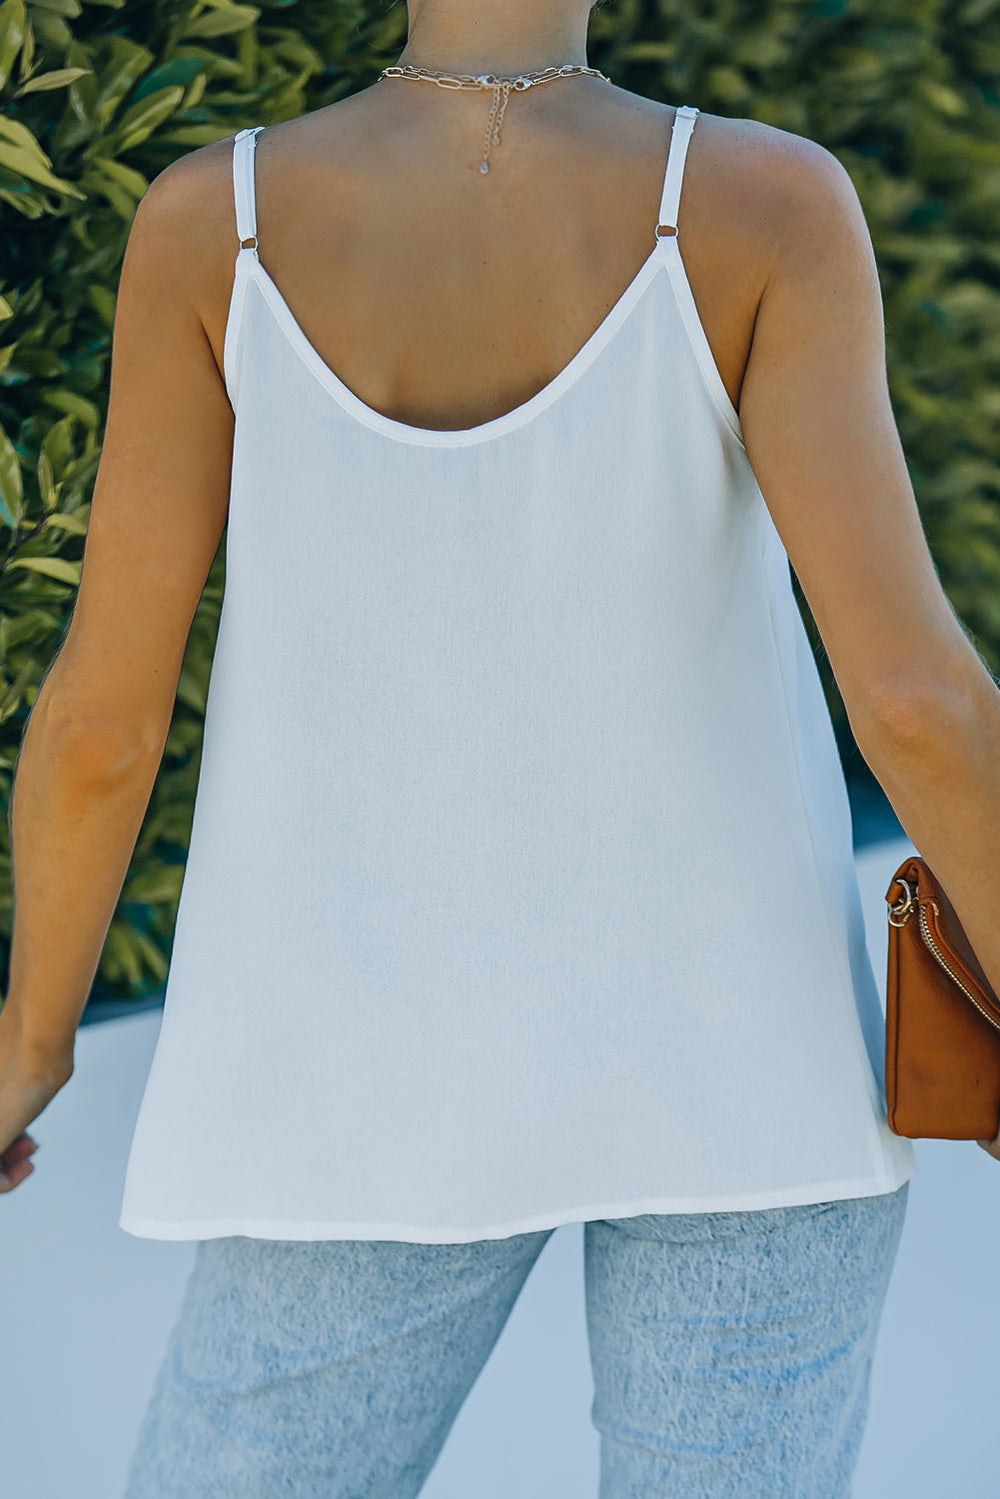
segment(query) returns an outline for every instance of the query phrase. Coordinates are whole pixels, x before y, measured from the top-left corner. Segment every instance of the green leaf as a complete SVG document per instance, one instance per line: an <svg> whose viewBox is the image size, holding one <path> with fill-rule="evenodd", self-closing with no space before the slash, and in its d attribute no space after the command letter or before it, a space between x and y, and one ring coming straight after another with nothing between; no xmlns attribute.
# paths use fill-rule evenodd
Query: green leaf
<svg viewBox="0 0 1000 1499"><path fill-rule="evenodd" d="M37 139L30 129L22 123L9 117L0 115L0 135L38 157L39 161L44 165L51 166L51 160L42 149Z"/></svg>
<svg viewBox="0 0 1000 1499"><path fill-rule="evenodd" d="M33 6L70 18L75 18L81 14L82 7L79 0L31 0Z"/></svg>
<svg viewBox="0 0 1000 1499"><path fill-rule="evenodd" d="M23 481L19 456L6 432L0 426L0 512L9 527L13 530L17 528L23 516Z"/></svg>
<svg viewBox="0 0 1000 1499"><path fill-rule="evenodd" d="M150 905L176 901L180 893L184 872L183 864L160 865L152 859L148 866L135 872L127 881L122 897L129 902L140 902Z"/></svg>
<svg viewBox="0 0 1000 1499"><path fill-rule="evenodd" d="M0 616L0 620L3 624L6 640L4 654L20 646L26 645L30 647L32 655L37 655L38 647L60 628L60 619L50 608L46 609L34 606L24 609L21 613L13 617L9 615Z"/></svg>
<svg viewBox="0 0 1000 1499"><path fill-rule="evenodd" d="M59 527L71 534L85 536L88 529L86 522L75 512L70 513L58 512L47 517L43 525L42 530L52 527Z"/></svg>
<svg viewBox="0 0 1000 1499"><path fill-rule="evenodd" d="M5 0L0 7L0 86L6 83L15 60L23 45L27 20L27 15L24 0Z"/></svg>
<svg viewBox="0 0 1000 1499"><path fill-rule="evenodd" d="M129 37L116 35L108 42L109 58L101 69L96 104L98 122L102 127L106 127L137 81L154 61L154 54L146 47Z"/></svg>
<svg viewBox="0 0 1000 1499"><path fill-rule="evenodd" d="M37 479L44 508L48 509L55 503L57 497L53 481L52 464L47 454L43 449L39 455L37 470Z"/></svg>
<svg viewBox="0 0 1000 1499"><path fill-rule="evenodd" d="M255 6L231 3L227 0L211 0L212 8L190 22L181 36L185 41L194 38L214 38L238 32L251 26L260 17L260 9Z"/></svg>
<svg viewBox="0 0 1000 1499"><path fill-rule="evenodd" d="M78 68L63 68L34 76L20 87L15 93L14 98L33 92L44 91L66 86L78 78L93 70Z"/></svg>
<svg viewBox="0 0 1000 1499"><path fill-rule="evenodd" d="M99 409L95 404L74 392L62 388L58 389L43 389L40 393L40 398L48 404L55 408L79 417L87 427L95 428L99 425L101 418Z"/></svg>
<svg viewBox="0 0 1000 1499"><path fill-rule="evenodd" d="M25 83L38 64L35 60L36 45L34 30L29 17L26 22L18 72L19 85Z"/></svg>
<svg viewBox="0 0 1000 1499"><path fill-rule="evenodd" d="M969 105L965 98L955 89L934 80L927 79L921 82L920 91L925 100L940 113L950 117L958 117L968 113Z"/></svg>
<svg viewBox="0 0 1000 1499"><path fill-rule="evenodd" d="M117 916L110 924L105 940L99 965L99 972L113 982L125 984L133 988L142 983L142 971L137 951L139 934Z"/></svg>
<svg viewBox="0 0 1000 1499"><path fill-rule="evenodd" d="M128 904L122 900L108 931L99 965L99 973L111 981L125 984L134 997L139 997L136 991L148 986L150 976L156 985L160 985L166 976L169 964L169 958L152 939L127 920Z"/></svg>
<svg viewBox="0 0 1000 1499"><path fill-rule="evenodd" d="M165 120L177 109L183 97L184 89L179 86L172 86L158 91L128 109L119 124L114 139L114 150L121 152L132 149L143 141Z"/></svg>
<svg viewBox="0 0 1000 1499"><path fill-rule="evenodd" d="M32 26L42 55L61 56L72 42L72 31L65 18L50 9L34 5L32 16Z"/></svg>
<svg viewBox="0 0 1000 1499"><path fill-rule="evenodd" d="M149 936L132 928L133 934L139 954L145 962L147 970L156 982L160 983L166 978L169 966L169 959Z"/></svg>
<svg viewBox="0 0 1000 1499"><path fill-rule="evenodd" d="M43 217L50 211L48 203L39 190L29 188L26 183L16 187L0 186L0 200L7 203L29 220Z"/></svg>
<svg viewBox="0 0 1000 1499"><path fill-rule="evenodd" d="M125 189L137 201L145 194L149 185L147 178L139 171L121 162L102 156L94 156L89 159L89 166Z"/></svg>
<svg viewBox="0 0 1000 1499"><path fill-rule="evenodd" d="M707 81L713 94L726 104L738 104L749 96L750 88L745 74L738 69L728 65L719 65L709 71Z"/></svg>
<svg viewBox="0 0 1000 1499"><path fill-rule="evenodd" d="M181 146L189 149L211 144L232 134L230 125L221 123L178 127L165 132L158 138L170 144Z"/></svg>
<svg viewBox="0 0 1000 1499"><path fill-rule="evenodd" d="M87 298L103 322L109 329L113 328L116 308L116 299L114 294L108 287L93 283L87 287Z"/></svg>
<svg viewBox="0 0 1000 1499"><path fill-rule="evenodd" d="M41 450L47 457L53 474L58 477L64 473L72 454L72 417L66 416L55 422L50 426L41 442Z"/></svg>
<svg viewBox="0 0 1000 1499"><path fill-rule="evenodd" d="M204 714L207 701L208 673L204 671L199 672L191 659L192 652L189 648L178 679L177 694L178 701L194 711L200 716Z"/></svg>
<svg viewBox="0 0 1000 1499"><path fill-rule="evenodd" d="M79 585L82 562L72 561L57 557L13 557L7 564L8 568L21 567L75 586Z"/></svg>
<svg viewBox="0 0 1000 1499"><path fill-rule="evenodd" d="M131 102L135 103L163 87L174 85L186 87L198 76L204 73L209 66L209 60L204 55L175 58L152 70L136 85L131 94Z"/></svg>
<svg viewBox="0 0 1000 1499"><path fill-rule="evenodd" d="M107 200L118 216L124 223L131 225L135 215L136 199L117 184L102 176L98 176L85 172L81 180L82 185L91 196L96 193Z"/></svg>
<svg viewBox="0 0 1000 1499"><path fill-rule="evenodd" d="M19 707L24 696L25 692L37 670L37 664L34 660L29 658L0 697L0 722L11 716Z"/></svg>
<svg viewBox="0 0 1000 1499"><path fill-rule="evenodd" d="M24 148L0 141L0 165L4 166L26 178L83 201L86 195L71 184L55 177L39 159L38 155ZM1 128L4 121L0 121Z"/></svg>
<svg viewBox="0 0 1000 1499"><path fill-rule="evenodd" d="M977 26L1000 7L1000 0L967 0L960 10L960 19L965 25Z"/></svg>
<svg viewBox="0 0 1000 1499"><path fill-rule="evenodd" d="M632 43L622 49L624 59L630 62L642 63L671 61L677 56L680 49L677 41L659 40L645 40Z"/></svg>
<svg viewBox="0 0 1000 1499"><path fill-rule="evenodd" d="M181 114L191 114L204 96L208 85L208 74L202 70L186 88L181 108Z"/></svg>

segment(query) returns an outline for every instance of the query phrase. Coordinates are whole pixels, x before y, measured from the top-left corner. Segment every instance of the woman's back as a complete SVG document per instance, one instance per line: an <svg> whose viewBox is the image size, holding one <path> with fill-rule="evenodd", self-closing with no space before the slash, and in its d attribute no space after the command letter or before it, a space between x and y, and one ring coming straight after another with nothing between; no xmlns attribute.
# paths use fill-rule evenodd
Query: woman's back
<svg viewBox="0 0 1000 1499"><path fill-rule="evenodd" d="M320 356L367 405L401 421L430 428L474 426L525 402L567 364L618 299L647 257L664 174L673 109L583 76L512 97L490 176L475 173L485 102L479 94L422 95L419 85L388 79L340 103L267 130L257 146L257 202L262 260ZM762 194L771 132L753 123L701 115L685 171L684 254L698 307L730 398L737 406L773 232L769 222L781 184ZM188 173L204 222L191 275L220 369L232 270L231 142L224 141L171 168Z"/></svg>

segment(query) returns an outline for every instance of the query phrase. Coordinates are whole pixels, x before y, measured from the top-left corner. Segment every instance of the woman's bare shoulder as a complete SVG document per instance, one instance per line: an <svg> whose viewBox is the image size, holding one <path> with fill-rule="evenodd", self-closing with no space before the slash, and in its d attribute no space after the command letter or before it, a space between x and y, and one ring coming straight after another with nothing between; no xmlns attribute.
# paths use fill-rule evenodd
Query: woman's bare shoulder
<svg viewBox="0 0 1000 1499"><path fill-rule="evenodd" d="M835 211L856 195L850 176L835 154L814 139L750 118L724 116L702 112L697 123L699 174L720 220L730 218L747 232L777 248L797 227L813 219L817 212Z"/></svg>
<svg viewBox="0 0 1000 1499"><path fill-rule="evenodd" d="M232 165L235 133L185 154L171 163L152 179L140 203L138 213L144 219L149 232L157 232L174 238L181 249L196 251L215 239L218 228L223 221L228 222L235 236L235 215Z"/></svg>
<svg viewBox="0 0 1000 1499"><path fill-rule="evenodd" d="M225 317L231 293L235 261L240 245L237 233L233 175L234 135L230 135L180 156L153 179L139 203L130 238L142 238L144 260L151 274L194 307L208 335L220 369Z"/></svg>
<svg viewBox="0 0 1000 1499"><path fill-rule="evenodd" d="M144 236L148 256L159 256L172 286L183 287L202 319L214 347L221 350L236 255L240 247L236 223L233 166L235 132L178 157L151 181L138 207L132 233ZM317 134L315 119L350 102L346 102L266 127L266 149L258 145L257 156L268 155L270 181L284 182L288 195L294 200L294 177L303 164L303 145ZM338 158L349 165L350 151L328 152L322 161L326 171L336 170ZM255 175L259 184L261 172L258 164Z"/></svg>

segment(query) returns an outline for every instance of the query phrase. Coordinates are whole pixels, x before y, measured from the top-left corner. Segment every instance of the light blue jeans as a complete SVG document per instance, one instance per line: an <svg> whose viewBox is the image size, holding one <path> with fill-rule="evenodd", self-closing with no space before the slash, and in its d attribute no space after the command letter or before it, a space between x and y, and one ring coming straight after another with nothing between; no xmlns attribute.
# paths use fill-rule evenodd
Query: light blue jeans
<svg viewBox="0 0 1000 1499"><path fill-rule="evenodd" d="M439 1244L357 1240L275 1241L237 1236L202 1241L133 1454L125 1499L410 1499L418 1494L551 1229L494 1240ZM587 1221L584 1229L586 1308L595 1391L591 1414L601 1439L599 1499L847 1499L866 1418L873 1346L905 1215L908 1183L893 1193L796 1207Z"/></svg>

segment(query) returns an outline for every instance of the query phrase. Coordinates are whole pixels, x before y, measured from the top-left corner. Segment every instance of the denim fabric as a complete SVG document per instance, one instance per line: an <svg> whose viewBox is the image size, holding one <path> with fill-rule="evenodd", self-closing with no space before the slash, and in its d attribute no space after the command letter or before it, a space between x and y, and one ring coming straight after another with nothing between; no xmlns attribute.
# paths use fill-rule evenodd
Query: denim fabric
<svg viewBox="0 0 1000 1499"><path fill-rule="evenodd" d="M551 1229L501 1239L429 1244L388 1240L266 1240L237 1236L199 1241L195 1263L135 1447L124 1499L413 1499L419 1492ZM601 1438L600 1499L765 1499L847 1499L865 1421L874 1341L905 1215L908 1182L891 1194L744 1212L639 1216L585 1223L586 1306L595 1392L591 1415Z"/></svg>

